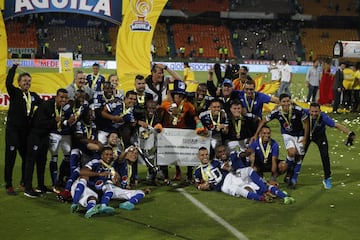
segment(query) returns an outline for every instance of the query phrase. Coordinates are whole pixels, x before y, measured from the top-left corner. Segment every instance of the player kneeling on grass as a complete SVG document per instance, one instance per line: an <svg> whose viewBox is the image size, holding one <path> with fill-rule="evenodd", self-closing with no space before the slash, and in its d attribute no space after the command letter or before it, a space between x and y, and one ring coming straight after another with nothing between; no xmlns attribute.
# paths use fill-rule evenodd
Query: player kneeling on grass
<svg viewBox="0 0 360 240"><path fill-rule="evenodd" d="M296 201L295 200L279 189L273 186L267 186L263 180L251 167L247 167L239 169L234 173L231 166L231 162L227 156L225 161L221 160L215 160L209 161L209 154L207 148L201 147L198 152L198 158L201 163L196 169L194 174L196 187L200 190L210 190L221 191L232 196L238 197L242 197L253 200L268 202L272 201L271 195L274 195L284 200L284 204L290 204Z"/></svg>

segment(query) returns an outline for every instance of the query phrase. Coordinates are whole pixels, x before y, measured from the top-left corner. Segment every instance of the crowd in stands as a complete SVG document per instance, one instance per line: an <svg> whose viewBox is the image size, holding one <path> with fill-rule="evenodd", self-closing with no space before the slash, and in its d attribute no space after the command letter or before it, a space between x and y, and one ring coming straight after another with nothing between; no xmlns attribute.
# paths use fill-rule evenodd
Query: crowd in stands
<svg viewBox="0 0 360 240"><path fill-rule="evenodd" d="M218 13L222 11L247 12L266 12L286 15L287 17L278 18L276 14L274 19L242 19L238 20L222 18L220 22L213 19L215 15L207 17L203 24L194 21L190 14L189 21L169 18L161 18L155 29L153 41L153 57L183 58L179 60L192 59L229 59L235 57L239 59L263 59L267 60L278 59L285 57L293 62L310 61L316 58L325 58L332 55L332 47L334 42L340 39L349 40L357 40L359 35L357 28L346 29L342 27L326 28L320 28L315 21L293 21L289 20L292 14L297 13L313 16L358 16L359 1L296 1L279 0L273 1L254 0L250 1L232 0L216 0L206 1L198 0L184 1L174 0L168 2L166 8L175 9L192 13ZM69 15L54 14L50 15L31 15L6 21L6 27L8 34L9 56L20 57L18 53L26 53L21 57L30 57L57 58L59 51L73 51L76 57L80 51L82 55L93 55L114 57L116 52L116 43L118 27L93 18L80 15L73 16ZM326 25L339 26L339 23ZM78 21L73 21L74 17ZM312 55L310 60L310 51Z"/></svg>

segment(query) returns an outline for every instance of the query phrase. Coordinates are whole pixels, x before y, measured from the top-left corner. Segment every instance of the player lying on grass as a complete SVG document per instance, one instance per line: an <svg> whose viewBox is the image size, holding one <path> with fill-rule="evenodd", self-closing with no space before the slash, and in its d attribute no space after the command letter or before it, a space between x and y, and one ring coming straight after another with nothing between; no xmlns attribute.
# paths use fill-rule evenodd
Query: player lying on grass
<svg viewBox="0 0 360 240"><path fill-rule="evenodd" d="M234 172L230 158L235 157L238 161L242 161L235 156L228 156L225 150L224 153L218 152L221 156L217 156L220 160L215 159L211 161L209 159L209 155L208 151L205 147L201 147L198 152L198 158L201 163L196 169L194 174L195 180L195 185L197 189L205 191L210 190L221 191L232 196L245 198L258 201L271 202L274 195L279 198L283 199L284 204L290 204L295 202L294 198L290 197L279 189L274 186L268 186L260 176L250 167L239 168Z"/></svg>

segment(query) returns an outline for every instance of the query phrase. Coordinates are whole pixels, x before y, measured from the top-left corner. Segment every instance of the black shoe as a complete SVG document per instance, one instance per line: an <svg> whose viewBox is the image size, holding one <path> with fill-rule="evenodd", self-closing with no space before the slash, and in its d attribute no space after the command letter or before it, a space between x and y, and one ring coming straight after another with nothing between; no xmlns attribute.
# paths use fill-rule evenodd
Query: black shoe
<svg viewBox="0 0 360 240"><path fill-rule="evenodd" d="M284 183L288 184L290 181L290 176L287 175L285 176L283 182L284 180Z"/></svg>
<svg viewBox="0 0 360 240"><path fill-rule="evenodd" d="M37 193L42 194L49 193L53 193L53 190L48 188L45 186L41 187L37 187L35 190Z"/></svg>
<svg viewBox="0 0 360 240"><path fill-rule="evenodd" d="M31 198L36 198L40 196L40 194L36 192L32 189L30 190L25 190L24 195L25 196Z"/></svg>

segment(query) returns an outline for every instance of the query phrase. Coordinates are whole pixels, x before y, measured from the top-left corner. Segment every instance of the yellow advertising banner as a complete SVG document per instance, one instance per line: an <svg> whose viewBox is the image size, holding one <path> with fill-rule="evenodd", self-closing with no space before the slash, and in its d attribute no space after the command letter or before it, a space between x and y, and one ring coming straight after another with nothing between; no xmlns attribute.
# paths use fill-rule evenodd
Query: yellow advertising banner
<svg viewBox="0 0 360 240"><path fill-rule="evenodd" d="M135 76L139 74L146 76L150 73L150 51L152 39L156 24L165 4L167 3L167 0L134 0L126 1L124 0L122 8L123 10L123 17L121 26L118 32L116 51L117 72L121 82L125 83L124 85L133 87Z"/></svg>

